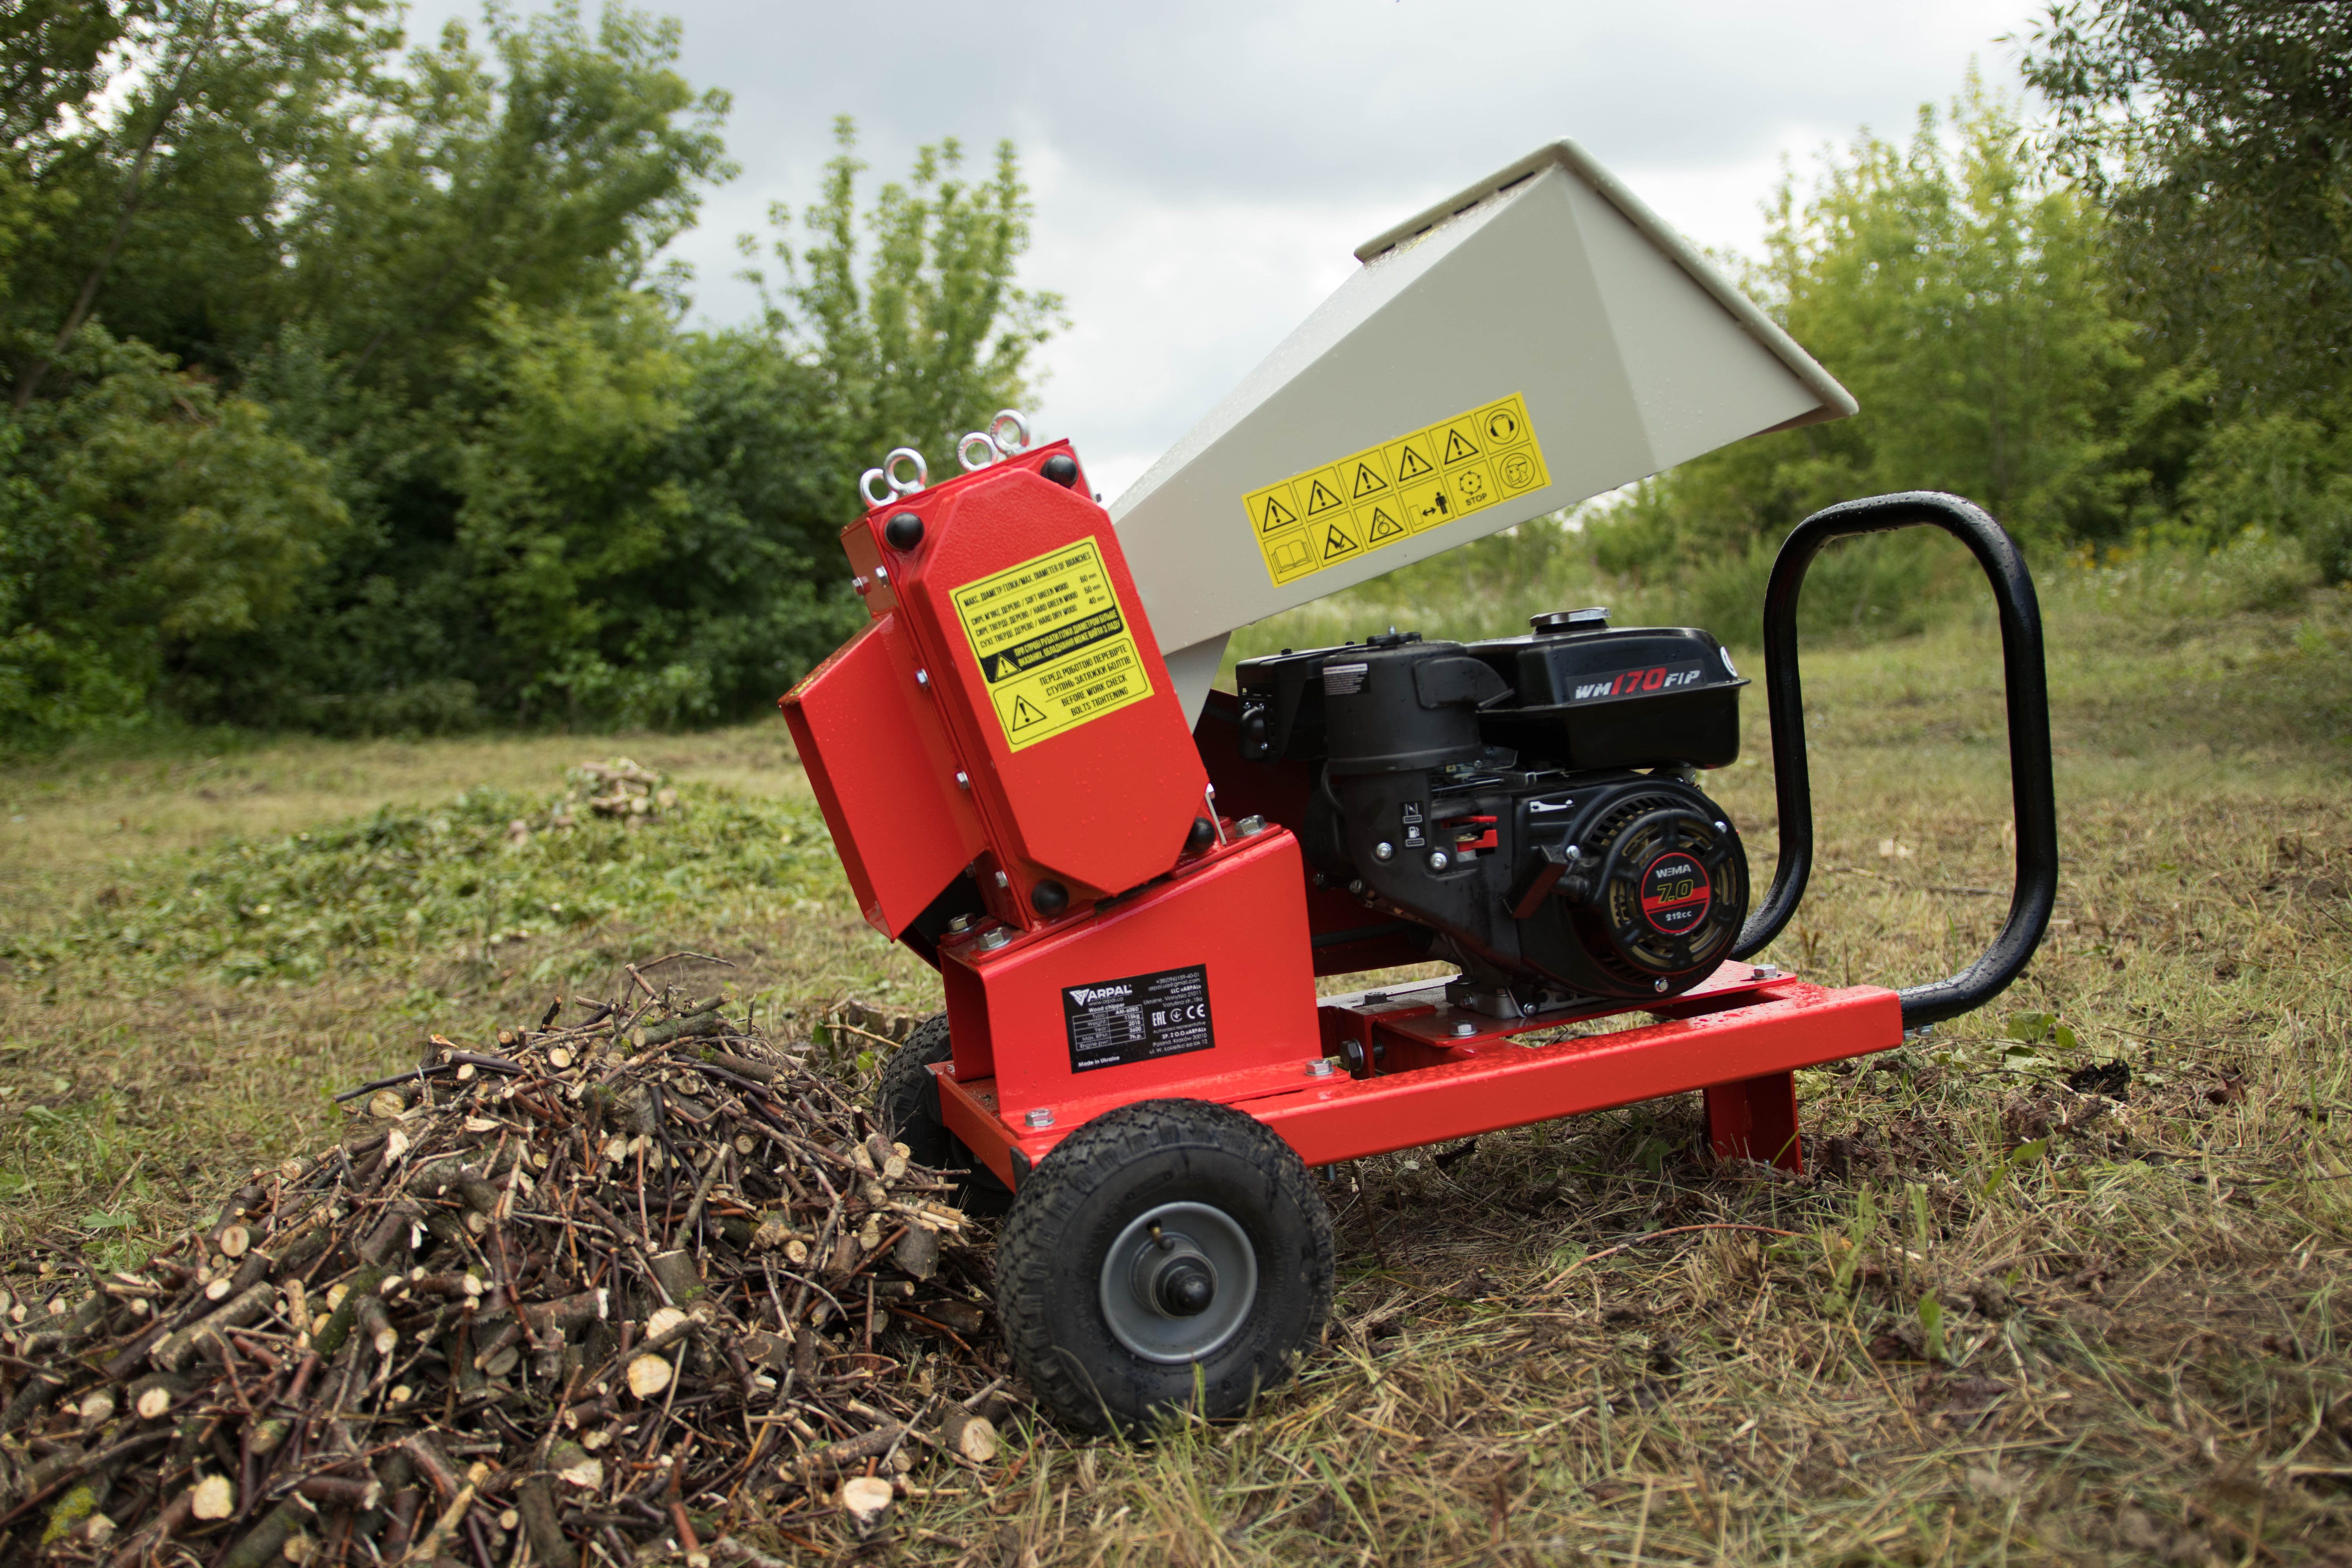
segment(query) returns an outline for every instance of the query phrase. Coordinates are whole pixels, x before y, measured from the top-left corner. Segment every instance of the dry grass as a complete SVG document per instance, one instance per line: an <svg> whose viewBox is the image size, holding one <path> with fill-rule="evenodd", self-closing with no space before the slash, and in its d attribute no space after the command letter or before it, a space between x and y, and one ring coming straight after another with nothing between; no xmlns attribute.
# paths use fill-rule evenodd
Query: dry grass
<svg viewBox="0 0 2352 1568"><path fill-rule="evenodd" d="M2066 870L2056 925L2031 972L2000 1005L1881 1059L1801 1077L1813 1169L1802 1181L1700 1160L1695 1096L1330 1172L1343 1257L1339 1308L1328 1342L1252 1420L1129 1448L1022 1433L989 1485L947 1480L904 1512L888 1560L987 1563L2352 1563L2352 1365L2335 1313L2352 1270L2347 976L2352 973L2352 839L2344 702L2352 666L2342 601L2193 626L2064 599L2052 643ZM74 1227L78 1215L132 1211L138 1226L215 1192L223 1173L316 1131L325 1091L414 1049L364 973L314 986L97 995L70 983L0 992L0 1171L37 1185L14 1204L16 1260L39 1235L51 1260L136 1233ZM1946 973L1982 945L2004 900L2006 800L1998 689L1985 627L1961 625L1914 642L1809 660L1821 844L1814 890L1775 956L1820 978L1900 984ZM11 918L122 874L121 819L184 838L200 830L191 763L143 762L77 784L68 768L0 779L44 834L6 839L0 895ZM852 992L926 1006L929 975L870 937L840 903L601 932L614 958L695 947L744 963L735 981L804 1008ZM257 806L279 828L376 804L497 777L537 783L579 748L520 741L403 748L396 779L371 784L351 747L260 748L236 760L283 797ZM794 788L773 726L642 747L690 778L702 766ZM1773 840L1769 763L1715 775L1761 865ZM446 1012L472 1027L528 1005L527 987L494 973L456 984ZM26 1123L30 1103L85 1126L111 1096L113 1129L62 1150Z"/></svg>

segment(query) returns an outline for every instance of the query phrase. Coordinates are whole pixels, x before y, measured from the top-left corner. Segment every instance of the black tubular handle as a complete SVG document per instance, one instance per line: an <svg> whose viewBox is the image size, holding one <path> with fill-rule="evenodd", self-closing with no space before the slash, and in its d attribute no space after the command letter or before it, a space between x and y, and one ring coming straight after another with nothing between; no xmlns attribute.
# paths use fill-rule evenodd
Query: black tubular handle
<svg viewBox="0 0 2352 1568"><path fill-rule="evenodd" d="M1767 690L1780 819L1780 848L1773 882L1732 951L1735 958L1751 957L1778 936L1801 900L1811 872L1813 830L1799 664L1797 610L1803 577L1821 548L1835 539L1923 524L1939 527L1964 542L1984 570L1997 601L2001 636L2016 842L2015 877L2009 915L1989 948L1967 968L1946 980L1905 988L1899 993L1904 1027L1914 1029L1974 1010L2002 992L2033 956L2053 909L2059 864L2042 638L2038 602L2029 571L2013 540L1981 509L1957 495L1916 490L1850 501L1817 512L1797 526L1781 547L1769 578L1763 616Z"/></svg>

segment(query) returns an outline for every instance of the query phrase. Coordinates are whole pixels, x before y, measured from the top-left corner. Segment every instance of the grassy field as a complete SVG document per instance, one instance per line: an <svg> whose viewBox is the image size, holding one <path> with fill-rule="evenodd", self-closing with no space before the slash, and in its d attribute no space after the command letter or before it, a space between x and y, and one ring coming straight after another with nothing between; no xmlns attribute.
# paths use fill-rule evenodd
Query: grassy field
<svg viewBox="0 0 2352 1568"><path fill-rule="evenodd" d="M896 1560L977 1563L2352 1563L2352 1349L2335 1316L2352 1280L2352 602L2314 591L2247 593L2128 573L2074 574L2053 584L2053 688L2066 871L2051 939L2009 997L1887 1057L1801 1077L1812 1166L1802 1180L1702 1161L1696 1096L1333 1170L1342 1289L1329 1342L1252 1420L1128 1449L1024 1431L986 1485L949 1482L902 1516ZM321 1138L333 1089L410 1061L428 1028L462 1039L537 1011L555 991L681 951L776 1019L858 997L913 1010L936 1005L931 977L856 921L780 724L697 736L353 744L252 742L218 752L88 752L0 772L0 1257L11 1276L117 1259L207 1203L255 1161ZM1983 945L2004 907L2006 786L1998 667L1988 626L1963 618L1915 639L1814 655L1806 664L1820 838L1814 890L1772 957L1822 980L1899 984L1948 973ZM557 821L567 764L618 751L674 777L687 810L648 828ZM1759 701L1750 700L1748 759L1710 781L1766 867L1775 825ZM1368 631L1322 605L1253 635L1268 647ZM1343 613L1384 622L1392 608L1360 595Z"/></svg>

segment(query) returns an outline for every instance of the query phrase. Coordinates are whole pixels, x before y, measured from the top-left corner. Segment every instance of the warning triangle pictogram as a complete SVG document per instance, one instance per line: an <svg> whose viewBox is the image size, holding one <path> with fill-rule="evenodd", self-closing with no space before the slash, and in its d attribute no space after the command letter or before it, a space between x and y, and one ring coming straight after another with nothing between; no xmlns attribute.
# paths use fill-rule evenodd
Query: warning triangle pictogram
<svg viewBox="0 0 2352 1568"><path fill-rule="evenodd" d="M1370 495L1375 494L1389 489L1387 482L1365 462L1360 461L1357 467L1352 499L1360 500Z"/></svg>
<svg viewBox="0 0 2352 1568"><path fill-rule="evenodd" d="M1408 481L1433 471L1432 466L1412 447L1408 446L1403 448L1402 456L1398 464L1398 479L1400 483Z"/></svg>
<svg viewBox="0 0 2352 1568"><path fill-rule="evenodd" d="M1480 450L1465 437L1459 427L1449 429L1447 440L1441 460L1449 464L1477 456Z"/></svg>
<svg viewBox="0 0 2352 1568"><path fill-rule="evenodd" d="M1028 700L1025 697L1017 697L1012 728L1016 731L1047 720L1047 714Z"/></svg>
<svg viewBox="0 0 2352 1568"><path fill-rule="evenodd" d="M1018 671L1021 666L1013 654L1008 652L997 655L994 672L989 677L992 680L1002 679L1005 675Z"/></svg>
<svg viewBox="0 0 2352 1568"><path fill-rule="evenodd" d="M1310 518L1342 505L1340 499L1318 479L1313 482L1306 506L1307 515Z"/></svg>
<svg viewBox="0 0 2352 1568"><path fill-rule="evenodd" d="M1390 516L1385 508L1376 506L1372 512L1369 536L1370 542L1376 545L1403 535L1406 531L1402 525Z"/></svg>
<svg viewBox="0 0 2352 1568"><path fill-rule="evenodd" d="M1328 528L1321 559L1326 563L1360 551L1362 547L1340 530L1336 524Z"/></svg>
<svg viewBox="0 0 2352 1568"><path fill-rule="evenodd" d="M1262 524L1262 531L1272 532L1297 522L1298 518L1286 507L1277 497L1268 497Z"/></svg>

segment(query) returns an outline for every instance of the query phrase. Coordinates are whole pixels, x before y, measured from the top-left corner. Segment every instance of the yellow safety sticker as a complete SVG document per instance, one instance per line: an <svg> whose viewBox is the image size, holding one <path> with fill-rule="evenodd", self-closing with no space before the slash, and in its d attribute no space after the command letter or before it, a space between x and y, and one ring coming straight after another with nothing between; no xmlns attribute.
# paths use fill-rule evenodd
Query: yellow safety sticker
<svg viewBox="0 0 2352 1568"><path fill-rule="evenodd" d="M1154 691L1095 541L1087 538L955 589L952 598L1009 746L1016 752L1151 696Z"/></svg>
<svg viewBox="0 0 2352 1568"><path fill-rule="evenodd" d="M1272 581L1280 585L1318 570L1356 561L1390 544L1549 485L1549 474L1521 395L1515 394L1252 491L1242 499Z"/></svg>

